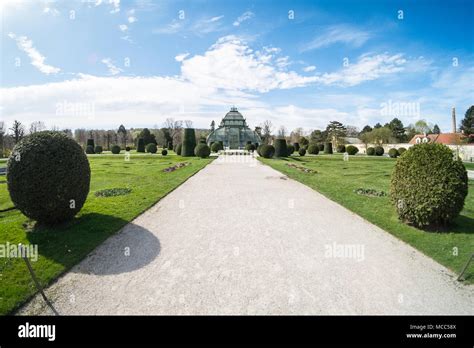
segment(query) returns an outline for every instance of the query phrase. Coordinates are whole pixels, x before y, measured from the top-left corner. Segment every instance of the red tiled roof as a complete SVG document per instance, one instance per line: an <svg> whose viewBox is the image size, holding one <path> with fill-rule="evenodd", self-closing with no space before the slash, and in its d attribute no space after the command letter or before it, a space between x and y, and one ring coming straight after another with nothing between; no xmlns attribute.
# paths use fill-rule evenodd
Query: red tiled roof
<svg viewBox="0 0 474 348"><path fill-rule="evenodd" d="M420 134L415 135L410 141L409 143L412 144L416 144L416 139L419 138L428 138L430 143L439 143L447 145L455 145L459 144L464 136L462 133L442 133L440 134L430 134L426 135Z"/></svg>

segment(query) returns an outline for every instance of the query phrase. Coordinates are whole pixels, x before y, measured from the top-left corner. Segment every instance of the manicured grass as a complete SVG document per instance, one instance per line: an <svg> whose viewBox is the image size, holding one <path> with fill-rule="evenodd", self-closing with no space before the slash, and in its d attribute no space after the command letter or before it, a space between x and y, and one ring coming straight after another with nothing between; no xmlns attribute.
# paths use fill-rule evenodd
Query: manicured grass
<svg viewBox="0 0 474 348"><path fill-rule="evenodd" d="M77 263L102 242L155 203L213 160L175 156L172 152L167 156L144 154L132 154L130 162L124 161L124 155L93 155L89 156L92 171L91 188L86 204L74 220L64 225L55 228L35 227L33 222L16 210L0 213L0 244L11 243L38 244L39 260L31 263L43 286L47 285L61 274ZM0 314L9 314L37 291L34 285L23 260L12 258L1 258L0 263ZM7 190L6 177L0 175L0 208L12 206ZM132 191L128 194L111 197L97 197L93 194L101 189L128 188ZM172 172L167 173L162 170L179 162L190 162L191 164Z"/></svg>
<svg viewBox="0 0 474 348"><path fill-rule="evenodd" d="M436 261L458 274L471 255L474 251L474 181L469 179L469 193L466 199L464 209L448 230L440 233L423 231L407 225L399 221L395 209L392 205L388 196L382 197L369 197L356 194L354 190L359 188L381 190L389 195L390 178L392 170L396 160L387 158L359 156L351 156L349 162L344 162L340 156L293 156L288 159L267 159L259 158L262 162L298 181L316 190L338 203L411 245ZM474 283L474 263L465 272L466 283ZM311 174L289 167L288 162L314 170L318 173ZM453 251L456 247L458 251L457 257Z"/></svg>
<svg viewBox="0 0 474 348"><path fill-rule="evenodd" d="M474 163L468 162L464 162L464 164L466 168L466 169L470 170L474 170Z"/></svg>

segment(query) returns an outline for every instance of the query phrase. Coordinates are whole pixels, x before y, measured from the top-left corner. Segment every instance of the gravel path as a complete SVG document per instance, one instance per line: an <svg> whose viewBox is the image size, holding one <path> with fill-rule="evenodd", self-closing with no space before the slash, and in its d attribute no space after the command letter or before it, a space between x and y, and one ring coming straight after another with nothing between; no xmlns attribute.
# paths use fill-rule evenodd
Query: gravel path
<svg viewBox="0 0 474 348"><path fill-rule="evenodd" d="M474 314L474 287L457 283L454 274L406 244L309 188L248 157L246 162L237 162L238 156L227 156L213 162L99 247L84 260L46 290L60 314ZM19 314L52 314L37 295Z"/></svg>

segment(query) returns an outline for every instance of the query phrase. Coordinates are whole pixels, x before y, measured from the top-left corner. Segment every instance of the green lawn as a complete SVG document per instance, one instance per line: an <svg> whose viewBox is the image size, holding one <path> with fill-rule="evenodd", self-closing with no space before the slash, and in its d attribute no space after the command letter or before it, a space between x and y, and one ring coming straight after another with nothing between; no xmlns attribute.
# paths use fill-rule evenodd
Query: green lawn
<svg viewBox="0 0 474 348"><path fill-rule="evenodd" d="M53 228L35 228L33 223L17 210L13 210L0 213L0 244L10 243L37 244L39 253L38 261L32 263L34 269L43 286L49 283L81 260L91 251L108 237L116 232L123 226L144 211L209 163L213 159L185 158L173 154L166 156L145 154L141 155L132 154L130 162L124 161L123 155L105 155L89 155L92 172L91 191L83 208L74 220L61 227ZM37 291L36 290L23 260L3 257L0 261L0 314L9 314ZM129 188L133 191L127 195L112 197L95 197L94 192L108 188ZM0 176L0 210L12 206L8 193L5 176ZM163 169L179 162L190 162L190 164L173 172L165 173Z"/></svg>
<svg viewBox="0 0 474 348"><path fill-rule="evenodd" d="M464 162L464 164L466 168L466 169L470 170L474 170L474 163L468 162Z"/></svg>
<svg viewBox="0 0 474 348"><path fill-rule="evenodd" d="M458 274L474 250L474 181L469 179L469 193L466 199L464 209L448 231L440 233L422 231L402 223L398 220L395 208L391 205L389 197L369 197L356 194L354 190L359 188L372 189L389 193L390 177L396 159L359 156L351 156L349 162L344 162L340 156L310 156L300 157L296 155L288 159L270 159L258 158L264 163L294 179L312 188L404 241ZM467 283L474 283L474 263L465 273ZM316 170L318 173L306 173L302 171L288 166L290 163ZM458 256L453 254L454 247L458 249Z"/></svg>

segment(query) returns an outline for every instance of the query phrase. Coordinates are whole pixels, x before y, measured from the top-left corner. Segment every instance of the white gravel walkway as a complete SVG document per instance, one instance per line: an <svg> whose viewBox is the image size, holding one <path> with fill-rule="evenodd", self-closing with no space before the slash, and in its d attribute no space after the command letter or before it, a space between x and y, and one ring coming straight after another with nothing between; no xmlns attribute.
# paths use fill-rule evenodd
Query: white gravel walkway
<svg viewBox="0 0 474 348"><path fill-rule="evenodd" d="M309 188L252 159L245 163L235 163L237 156L228 156L213 162L99 247L84 260L46 290L59 314L319 314L474 314L474 288L456 282L454 274L406 244ZM52 314L38 295L19 314Z"/></svg>

